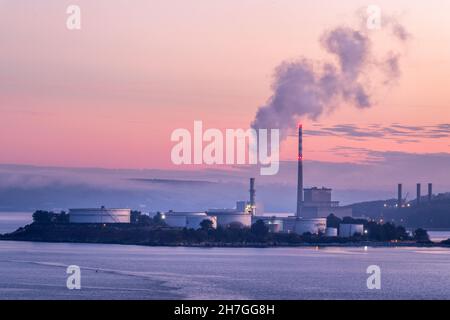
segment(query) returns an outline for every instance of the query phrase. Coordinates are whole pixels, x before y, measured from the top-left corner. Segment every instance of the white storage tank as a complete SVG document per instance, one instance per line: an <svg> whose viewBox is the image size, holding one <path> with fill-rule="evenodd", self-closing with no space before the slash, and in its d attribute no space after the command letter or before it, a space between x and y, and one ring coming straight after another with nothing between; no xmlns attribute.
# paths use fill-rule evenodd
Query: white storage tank
<svg viewBox="0 0 450 320"><path fill-rule="evenodd" d="M268 229L269 229L269 232L276 233L283 232L284 225L284 221L282 217L270 216L252 216L252 224L254 224L259 220L263 221Z"/></svg>
<svg viewBox="0 0 450 320"><path fill-rule="evenodd" d="M171 227L184 228L193 229L197 229L201 228L201 224L203 220L208 220L212 222L212 227L215 228L217 227L216 217L207 215L203 212L169 212L164 214L164 220L167 225Z"/></svg>
<svg viewBox="0 0 450 320"><path fill-rule="evenodd" d="M187 217L185 213L169 212L164 214L163 215L164 221L168 226L173 227L182 228L186 227L187 221Z"/></svg>
<svg viewBox="0 0 450 320"><path fill-rule="evenodd" d="M336 228L328 227L327 229L326 227L326 231L325 233L326 237L337 237L338 235L338 229Z"/></svg>
<svg viewBox="0 0 450 320"><path fill-rule="evenodd" d="M326 228L326 218L305 218L303 219L299 219L295 221L294 230L294 232L300 235L304 234L305 233L309 233L313 234L324 233Z"/></svg>
<svg viewBox="0 0 450 320"><path fill-rule="evenodd" d="M226 228L232 224L239 224L245 227L250 227L252 222L252 214L244 212L239 212L234 209L211 209L207 211L209 216L215 216L217 219L217 226L221 226Z"/></svg>
<svg viewBox="0 0 450 320"><path fill-rule="evenodd" d="M283 229L283 224L282 222L277 220L278 221L268 221L267 220L266 225L268 228L269 232L274 233L278 233L282 231Z"/></svg>
<svg viewBox="0 0 450 320"><path fill-rule="evenodd" d="M103 207L99 208L95 208L73 209L69 209L69 223L84 223L101 224L124 223L130 223L131 209L111 209Z"/></svg>
<svg viewBox="0 0 450 320"><path fill-rule="evenodd" d="M339 236L342 237L351 237L357 234L363 235L364 233L364 228L363 224L340 224L339 227Z"/></svg>

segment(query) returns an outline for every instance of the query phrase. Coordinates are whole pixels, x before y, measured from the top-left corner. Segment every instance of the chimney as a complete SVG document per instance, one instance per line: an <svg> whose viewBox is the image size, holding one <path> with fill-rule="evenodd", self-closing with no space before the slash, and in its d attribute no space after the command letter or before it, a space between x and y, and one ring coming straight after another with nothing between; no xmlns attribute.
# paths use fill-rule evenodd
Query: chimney
<svg viewBox="0 0 450 320"><path fill-rule="evenodd" d="M402 194L402 185L400 182L398 185L398 200L397 204L398 208L401 208L403 203Z"/></svg>
<svg viewBox="0 0 450 320"><path fill-rule="evenodd" d="M297 209L296 214L298 218L301 217L301 214L303 202L303 162L302 141L302 124L299 124L298 129L298 176L297 197Z"/></svg>
<svg viewBox="0 0 450 320"><path fill-rule="evenodd" d="M251 212L253 216L255 213L255 178L250 178L250 190L249 188L250 196L250 204L252 212Z"/></svg>
<svg viewBox="0 0 450 320"><path fill-rule="evenodd" d="M431 202L432 200L432 183L428 183L428 202Z"/></svg>
<svg viewBox="0 0 450 320"><path fill-rule="evenodd" d="M417 197L416 201L417 205L420 205L421 197L421 184L419 183L417 183Z"/></svg>

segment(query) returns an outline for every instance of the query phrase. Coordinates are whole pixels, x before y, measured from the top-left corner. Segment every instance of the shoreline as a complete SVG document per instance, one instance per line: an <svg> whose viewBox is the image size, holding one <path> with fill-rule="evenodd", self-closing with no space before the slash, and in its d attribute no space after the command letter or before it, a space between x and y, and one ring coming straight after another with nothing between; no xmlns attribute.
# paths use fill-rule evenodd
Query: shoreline
<svg viewBox="0 0 450 320"><path fill-rule="evenodd" d="M379 248L446 248L450 249L450 245L447 244L435 243L391 242L373 242L369 241L348 243L340 243L336 242L326 243L298 243L294 244L286 243L272 243L268 244L262 243L251 243L246 244L240 243L189 243L180 243L176 244L172 243L130 243L91 241L52 241L32 239L11 239L0 237L0 241L21 242L48 243L53 243L57 244L61 243L68 244L94 244L117 245L131 246L154 247L175 247L198 248L302 248L324 248L328 247L355 248L365 248L363 247Z"/></svg>
<svg viewBox="0 0 450 320"><path fill-rule="evenodd" d="M38 220L19 228L13 232L0 234L0 241L11 241L53 243L104 244L131 245L153 247L233 248L275 248L279 247L288 248L323 248L327 247L356 248L372 247L387 248L392 247L431 248L435 247L450 248L450 239L439 242L431 242L426 230L419 230L419 236L412 237L405 232L403 228L388 224L382 226L378 225L372 225L368 236L356 235L352 237L327 237L321 234L271 233L261 220L248 228L221 228L215 229L207 226L199 229L172 228L158 222L152 221L146 223L122 224L71 224L66 221L66 215L56 215L52 213L39 212Z"/></svg>

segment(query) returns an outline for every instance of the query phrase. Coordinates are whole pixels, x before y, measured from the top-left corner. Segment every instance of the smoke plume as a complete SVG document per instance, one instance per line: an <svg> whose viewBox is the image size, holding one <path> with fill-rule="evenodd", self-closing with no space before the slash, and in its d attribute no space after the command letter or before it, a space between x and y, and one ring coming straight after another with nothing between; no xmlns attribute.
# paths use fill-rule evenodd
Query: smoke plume
<svg viewBox="0 0 450 320"><path fill-rule="evenodd" d="M384 58L378 59L372 51L372 43L368 33L348 27L339 27L324 33L320 40L321 45L325 51L335 58L329 62L318 62L303 58L293 61L284 61L275 69L272 87L273 94L266 103L258 109L252 127L256 129L263 128L275 128L280 129L281 137L285 138L300 119L308 118L313 120L337 107L340 103L347 103L359 108L367 108L372 106L372 99L368 77L369 69L377 69L369 71L380 72L385 79L380 85L387 85L400 76L399 60L402 55L391 50L386 53ZM384 26L389 30L395 44L407 41L410 35L397 21L391 20Z"/></svg>

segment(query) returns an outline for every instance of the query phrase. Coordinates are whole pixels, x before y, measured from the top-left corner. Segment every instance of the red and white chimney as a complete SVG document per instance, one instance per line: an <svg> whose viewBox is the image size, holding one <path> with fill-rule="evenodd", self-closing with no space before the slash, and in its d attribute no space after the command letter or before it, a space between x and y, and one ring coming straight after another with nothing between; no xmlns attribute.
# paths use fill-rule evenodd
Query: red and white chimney
<svg viewBox="0 0 450 320"><path fill-rule="evenodd" d="M302 124L299 124L298 129L298 174L297 195L297 208L296 215L297 217L301 217L301 213L303 204L303 161L302 140Z"/></svg>

